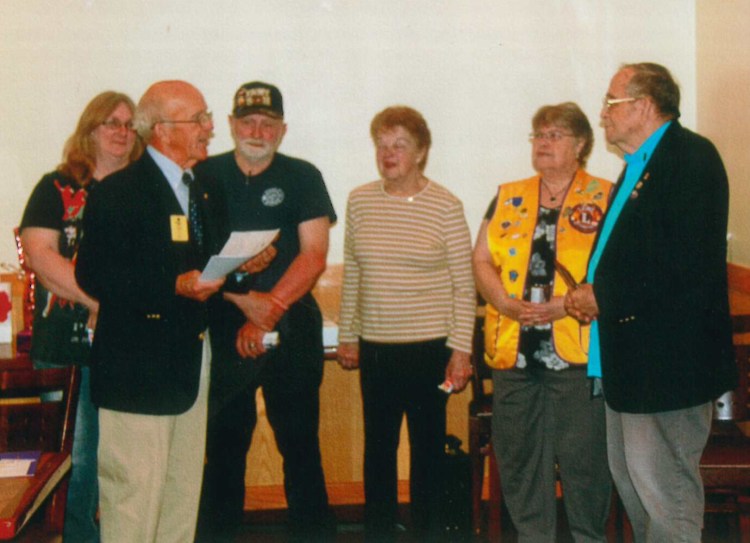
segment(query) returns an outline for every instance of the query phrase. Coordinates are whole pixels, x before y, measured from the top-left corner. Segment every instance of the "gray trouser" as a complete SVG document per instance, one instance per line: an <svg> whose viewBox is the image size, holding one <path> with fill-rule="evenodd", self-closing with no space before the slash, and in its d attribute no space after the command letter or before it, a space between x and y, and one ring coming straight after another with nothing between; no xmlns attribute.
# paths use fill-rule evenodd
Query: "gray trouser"
<svg viewBox="0 0 750 543"><path fill-rule="evenodd" d="M712 406L710 402L691 408L651 414L638 414L618 413L606 407L608 450L609 463L616 486L632 525L636 543L671 542L700 543L703 524L704 492L699 470L699 462L709 434L711 424Z"/></svg>
<svg viewBox="0 0 750 543"><path fill-rule="evenodd" d="M576 542L606 542L605 527L611 496L611 480L607 464L604 407L602 398L590 399L590 383L583 368L559 371L545 370L535 373L515 369L493 372L494 391L492 440L499 467L503 497L519 535L519 542L554 542L556 538L556 463L559 467L564 503L571 531Z"/></svg>

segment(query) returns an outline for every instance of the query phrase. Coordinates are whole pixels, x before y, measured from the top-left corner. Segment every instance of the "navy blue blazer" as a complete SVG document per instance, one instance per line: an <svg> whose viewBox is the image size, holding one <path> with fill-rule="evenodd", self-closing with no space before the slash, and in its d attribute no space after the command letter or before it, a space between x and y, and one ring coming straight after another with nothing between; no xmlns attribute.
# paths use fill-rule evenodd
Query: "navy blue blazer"
<svg viewBox="0 0 750 543"><path fill-rule="evenodd" d="M141 159L101 181L88 199L83 222L84 236L80 246L75 274L81 288L101 303L91 356L92 399L97 406L119 411L161 415L182 413L189 409L196 400L200 374L202 338L208 322L207 303L201 303L175 295L176 277L183 272L202 268L209 255L217 252L225 240L225 203L223 195L200 184L204 235L204 250L200 251L192 242L173 240L169 216L184 214L165 176L147 152Z"/></svg>
<svg viewBox="0 0 750 543"><path fill-rule="evenodd" d="M722 161L714 145L707 139L684 128L675 120L661 140L616 223L597 268L593 285L600 312L599 320L602 355L603 387L607 403L615 412L652 413L691 407L713 400L737 384L737 371L733 355L727 289L726 240L728 213L728 180Z"/></svg>

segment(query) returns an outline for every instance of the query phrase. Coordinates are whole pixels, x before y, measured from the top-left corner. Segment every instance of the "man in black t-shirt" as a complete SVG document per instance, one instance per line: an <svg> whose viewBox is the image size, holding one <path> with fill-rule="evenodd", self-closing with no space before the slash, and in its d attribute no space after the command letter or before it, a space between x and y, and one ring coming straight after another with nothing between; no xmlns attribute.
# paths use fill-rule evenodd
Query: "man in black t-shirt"
<svg viewBox="0 0 750 543"><path fill-rule="evenodd" d="M286 131L281 93L275 86L256 81L241 86L236 93L229 122L236 149L211 158L195 169L206 183L220 183L226 192L231 231L280 229L276 242L277 256L266 270L251 277L240 273L232 275L227 282L226 303L212 332L214 353L205 475L200 520L200 534L210 541L218 532L231 531L242 519L245 491L246 456L257 419L255 397L257 388L262 387L268 418L284 461L285 488L292 532L309 537L327 533L332 527L318 441L319 391L323 370L322 321L320 311L310 291L325 268L328 245L328 231L336 216L320 172L311 163L276 153ZM279 333L279 346L270 350L263 345L263 336L271 330Z"/></svg>

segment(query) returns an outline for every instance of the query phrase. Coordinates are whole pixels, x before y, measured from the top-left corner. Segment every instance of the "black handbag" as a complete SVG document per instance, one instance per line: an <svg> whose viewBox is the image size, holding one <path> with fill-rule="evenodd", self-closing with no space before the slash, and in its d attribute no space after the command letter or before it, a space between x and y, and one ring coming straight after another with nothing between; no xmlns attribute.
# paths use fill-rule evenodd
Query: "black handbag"
<svg viewBox="0 0 750 543"><path fill-rule="evenodd" d="M74 365L87 365L91 346L89 331L87 327L89 312L84 306L61 299L53 299L50 303L47 296L53 296L37 282L36 287L36 303L32 334L30 355L33 361L47 363L61 366Z"/></svg>

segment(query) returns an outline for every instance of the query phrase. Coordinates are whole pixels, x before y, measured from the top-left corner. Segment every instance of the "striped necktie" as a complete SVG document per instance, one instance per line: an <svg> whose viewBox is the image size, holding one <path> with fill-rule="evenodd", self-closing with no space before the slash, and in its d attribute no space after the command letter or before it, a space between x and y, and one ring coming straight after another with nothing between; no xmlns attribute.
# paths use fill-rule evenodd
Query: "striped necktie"
<svg viewBox="0 0 750 543"><path fill-rule="evenodd" d="M198 189L191 173L186 171L182 175L182 182L189 187L188 217L191 233L191 237L196 243L199 249L203 249L203 230L201 216L198 199Z"/></svg>

